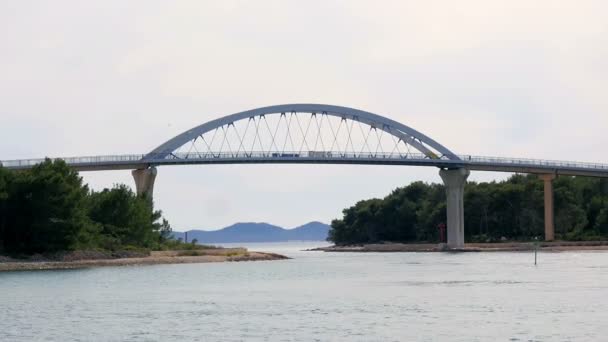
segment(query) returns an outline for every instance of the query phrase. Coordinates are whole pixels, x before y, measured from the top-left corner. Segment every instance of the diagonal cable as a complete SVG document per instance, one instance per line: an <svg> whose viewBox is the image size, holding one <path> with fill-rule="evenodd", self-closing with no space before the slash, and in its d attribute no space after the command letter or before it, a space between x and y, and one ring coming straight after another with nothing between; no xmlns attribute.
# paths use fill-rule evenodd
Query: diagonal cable
<svg viewBox="0 0 608 342"><path fill-rule="evenodd" d="M212 137L211 141L209 145L210 146L210 150L209 151L212 156L215 157L214 151L212 149L213 144L215 140L217 133L219 130L219 128L216 128Z"/></svg>
<svg viewBox="0 0 608 342"><path fill-rule="evenodd" d="M224 126L219 127L221 128L223 133L224 137L220 146L220 151L219 149L218 156L222 155L223 147L227 139L227 135L225 130L224 127Z"/></svg>
<svg viewBox="0 0 608 342"><path fill-rule="evenodd" d="M382 154L384 154L384 151L381 145L381 140L383 136L384 132L383 128L380 133L380 135L378 135L378 132L376 128L373 130L375 130L376 136L378 140L375 153L377 157L378 151L379 148Z"/></svg>
<svg viewBox="0 0 608 342"><path fill-rule="evenodd" d="M283 152L284 154L285 150L288 138L291 143L292 149L296 149L294 147L293 140L291 136L290 128L293 116L294 116L294 112L290 113L289 121L288 122L286 117L287 129L285 140L283 147Z"/></svg>
<svg viewBox="0 0 608 342"><path fill-rule="evenodd" d="M247 123L244 134L243 135L243 139L238 132L238 131L234 125L233 126L234 129L236 134L240 141L240 144L238 148L237 149L236 153L238 157L238 155L240 151L243 146L244 142L244 138L246 135L250 124L251 118L252 117L250 117Z"/></svg>
<svg viewBox="0 0 608 342"><path fill-rule="evenodd" d="M194 144L195 144L198 137L195 137L189 149L186 153L185 159L188 159L188 157L194 146Z"/></svg>
<svg viewBox="0 0 608 342"><path fill-rule="evenodd" d="M315 119L315 123L317 127L317 137L316 137L314 149L317 150L317 145L320 139L321 141L322 150L325 151L325 147L322 139L321 132L321 127L323 118L323 114L321 114L321 123L319 123L319 120L317 115L316 114L314 115Z"/></svg>
<svg viewBox="0 0 608 342"><path fill-rule="evenodd" d="M209 145L205 139L203 134L202 134L199 136L201 139L205 144L207 148L207 152L204 154L204 158L206 158L209 153L210 153L211 149L210 145Z"/></svg>
<svg viewBox="0 0 608 342"><path fill-rule="evenodd" d="M302 144L300 146L299 152L301 155L302 150L305 144L307 150L311 150L310 149L307 143L306 137L308 133L308 130L310 126L311 120L308 121L308 126L307 124L306 132L303 130L299 119L297 115L296 116L296 122L297 122L301 132L303 136Z"/></svg>
<svg viewBox="0 0 608 342"><path fill-rule="evenodd" d="M413 156L411 151L410 146L407 142L404 141L404 143L406 147L407 152L406 157L410 156L409 157L411 158Z"/></svg>
<svg viewBox="0 0 608 342"><path fill-rule="evenodd" d="M254 155L253 154L253 151L255 147L255 142L257 138L261 148L261 152L264 153L262 143L259 137L259 125L262 119L261 115L260 118L256 121L254 116L253 118L255 126L255 130L256 129L252 145L250 152L250 156Z"/></svg>
<svg viewBox="0 0 608 342"><path fill-rule="evenodd" d="M190 150L187 155L188 156L189 156L190 152L192 149L192 148L196 151L198 158L201 158L201 154L199 150L197 149L195 144L198 137L196 137L193 141L193 143Z"/></svg>
<svg viewBox="0 0 608 342"><path fill-rule="evenodd" d="M395 145L389 156L391 158L395 150L397 150L399 158L400 157L402 157L402 154L400 150L399 149L399 142L403 141L401 139L397 140L395 136L392 132L389 132L392 139L395 144ZM392 128L388 127L388 130L391 131L391 129Z"/></svg>
<svg viewBox="0 0 608 342"><path fill-rule="evenodd" d="M360 154L363 154L363 151L366 146L370 155L372 152L370 147L369 146L368 142L369 136L371 133L373 127L371 125L369 128L367 135L364 133L362 125L360 121L357 122L359 122L359 126L362 136L364 136L364 143L361 148Z"/></svg>
<svg viewBox="0 0 608 342"><path fill-rule="evenodd" d="M330 148L330 151L333 151L334 144L335 145L337 146L337 151L340 152L340 147L338 143L337 145L337 140L339 132L342 126L342 124L345 119L341 117L340 122L337 131L334 131L333 127L330 120L329 121L328 119L330 128L334 137L334 139Z"/></svg>
<svg viewBox="0 0 608 342"><path fill-rule="evenodd" d="M346 156L349 140L352 150L353 155L355 153L351 135L352 134L352 130L354 126L354 117L353 120L349 120L351 121L350 129L348 129L348 135L346 143L344 155L345 154ZM346 123L346 124L348 128L348 123Z"/></svg>
<svg viewBox="0 0 608 342"><path fill-rule="evenodd" d="M265 123L270 135L271 135L271 143L268 152L272 151L272 146L274 145L275 148L278 153L278 149L279 150L277 145L276 144L276 134L278 133L278 129L281 121L281 118L283 114L280 114L279 119L279 120L276 127L275 126L275 130L274 135L271 129L265 116L263 116Z"/></svg>

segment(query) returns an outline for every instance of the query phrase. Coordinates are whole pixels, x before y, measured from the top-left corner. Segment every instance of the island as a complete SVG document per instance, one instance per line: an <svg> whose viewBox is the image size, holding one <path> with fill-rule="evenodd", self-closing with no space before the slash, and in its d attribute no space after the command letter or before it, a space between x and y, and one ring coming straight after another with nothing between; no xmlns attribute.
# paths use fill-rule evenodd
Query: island
<svg viewBox="0 0 608 342"><path fill-rule="evenodd" d="M554 182L555 220L555 241L545 241L544 222L543 181L534 175L513 175L505 180L489 182L468 182L464 190L464 229L465 247L457 249L463 251L515 251L536 249L556 251L563 250L605 250L608 244L608 179L585 177L559 176ZM375 252L446 251L446 194L443 184L414 182L406 186L398 188L384 197L361 200L343 210L343 216L332 221L328 238L335 246L316 249L337 252Z"/></svg>
<svg viewBox="0 0 608 342"><path fill-rule="evenodd" d="M119 184L110 189L99 191L90 190L78 173L61 160L46 160L29 170L13 172L0 167L0 271L51 269L65 269L100 266L134 265L271 260L287 259L286 257L271 253L255 252L242 248L227 248L198 244L197 239L187 242L174 238L170 224L154 206L150 196L135 194L127 185Z"/></svg>
<svg viewBox="0 0 608 342"><path fill-rule="evenodd" d="M549 252L574 251L608 251L608 241L561 241L525 242L518 242L507 241L503 242L481 243L469 243L465 244L464 248L447 248L445 244L429 243L402 243L394 242L328 246L309 249L308 251L339 252L507 252L530 251L535 250Z"/></svg>
<svg viewBox="0 0 608 342"><path fill-rule="evenodd" d="M45 258L23 259L15 259L8 257L0 257L0 272L7 271L44 270L59 269L71 269L110 266L148 265L165 264L203 263L220 262L261 261L289 259L281 254L248 251L244 248L204 248L206 249L193 250L152 251L148 254L115 255L104 253L84 253L70 254L58 259Z"/></svg>

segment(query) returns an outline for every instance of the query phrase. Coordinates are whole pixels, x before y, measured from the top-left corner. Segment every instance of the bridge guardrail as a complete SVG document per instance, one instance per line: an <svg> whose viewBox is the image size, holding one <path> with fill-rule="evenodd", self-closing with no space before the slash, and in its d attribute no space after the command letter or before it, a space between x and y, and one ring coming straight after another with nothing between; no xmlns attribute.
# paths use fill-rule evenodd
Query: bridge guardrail
<svg viewBox="0 0 608 342"><path fill-rule="evenodd" d="M358 153L338 151L286 151L282 152L250 151L252 152L220 153L175 153L165 158L155 159L154 155L144 154L106 155L60 158L70 165L83 166L93 166L116 165L133 163L168 164L181 160L194 162L198 160L204 161L220 159L265 159L283 158L296 159L325 160L338 159L399 160L407 159L412 160L429 161L428 157L421 153L407 153L409 154L379 152L375 153ZM608 164L524 158L495 157L466 155L459 155L461 161L441 159L433 160L440 164L449 164L460 163L473 165L506 166L510 165L524 167L563 168L584 169L608 171ZM9 168L29 168L44 161L44 158L31 159L11 160L0 161L0 165Z"/></svg>
<svg viewBox="0 0 608 342"><path fill-rule="evenodd" d="M460 158L465 162L486 164L493 165L506 165L513 164L520 165L541 166L546 167L569 168L594 169L608 170L608 164L583 162L564 161L554 160L548 160L525 158L492 157L483 156L459 155Z"/></svg>
<svg viewBox="0 0 608 342"><path fill-rule="evenodd" d="M377 153L361 153L337 151L287 151L277 152L253 151L251 152L232 152L210 153L175 153L170 155L168 159L190 160L191 159L212 159L241 158L309 158L328 159L349 158L353 159L358 158L381 159L429 159L425 154L419 153L410 153L406 154L379 152ZM149 160L157 160L155 159L148 159Z"/></svg>
<svg viewBox="0 0 608 342"><path fill-rule="evenodd" d="M54 158L48 158L48 159L61 159L70 165L91 164L100 163L123 162L133 162L142 161L144 154L129 154L127 155L112 155L90 156L76 157ZM7 160L0 161L1 165L8 168L31 167L36 165L45 161L47 158L34 158L36 159Z"/></svg>
<svg viewBox="0 0 608 342"><path fill-rule="evenodd" d="M252 152L226 153L202 153L198 154L188 153L175 153L170 155L166 158L158 159L154 158L154 155L144 154L110 155L91 156L59 158L72 165L120 162L161 162L167 160L176 160L218 159L235 158L325 158L329 159L336 158L377 158L384 159L389 158L402 159L406 158L415 159L428 159L424 154L420 153L406 155L394 153L385 153L381 152L372 154L350 153L346 153L339 151L285 151L280 153L274 152L254 151ZM31 159L11 160L1 161L2 165L6 167L30 167L43 162L46 158Z"/></svg>

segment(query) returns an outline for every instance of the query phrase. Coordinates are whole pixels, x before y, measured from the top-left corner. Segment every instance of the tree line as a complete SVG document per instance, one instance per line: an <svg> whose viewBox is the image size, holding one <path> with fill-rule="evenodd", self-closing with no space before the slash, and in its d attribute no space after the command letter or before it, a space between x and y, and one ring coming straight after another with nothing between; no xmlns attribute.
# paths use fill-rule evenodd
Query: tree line
<svg viewBox="0 0 608 342"><path fill-rule="evenodd" d="M19 171L10 171L0 166L0 254L23 255L64 251L97 249L102 250L155 249L159 248L170 239L171 228L168 222L161 217L161 212L154 209L151 201L142 196L137 196L127 185L116 185L112 188L97 192L89 189L77 172L72 169L63 161L48 159L29 170Z"/></svg>
<svg viewBox="0 0 608 342"><path fill-rule="evenodd" d="M398 188L382 199L377 198L359 201L355 205L343 210L343 217L332 221L328 240L338 244L352 244L390 241L399 242L439 242L439 225L446 222L446 198L444 185L416 182L402 188ZM544 189L542 181L533 175L513 175L508 180L497 182L469 182L465 187L464 199L465 229L465 239L469 242L492 242L506 239L523 241L544 236ZM561 176L554 180L555 229L556 239L563 240L598 240L608 238L608 180L597 178Z"/></svg>

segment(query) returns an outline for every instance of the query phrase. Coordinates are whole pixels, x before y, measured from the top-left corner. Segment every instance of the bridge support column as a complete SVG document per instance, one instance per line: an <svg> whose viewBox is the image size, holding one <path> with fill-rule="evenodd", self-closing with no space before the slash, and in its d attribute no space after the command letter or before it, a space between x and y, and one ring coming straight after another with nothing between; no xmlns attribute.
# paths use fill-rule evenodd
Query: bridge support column
<svg viewBox="0 0 608 342"><path fill-rule="evenodd" d="M440 175L445 185L447 201L447 244L449 248L464 248L464 188L467 179L470 173L469 170L462 168L463 169L440 170Z"/></svg>
<svg viewBox="0 0 608 342"><path fill-rule="evenodd" d="M555 230L554 225L554 201L553 184L553 180L557 177L553 174L546 174L538 176L544 183L544 210L545 232L545 241L554 241L554 234Z"/></svg>
<svg viewBox="0 0 608 342"><path fill-rule="evenodd" d="M154 183L157 173L156 167L152 167L145 169L138 169L131 171L135 182L137 195L145 195L148 199L152 200L153 194Z"/></svg>

